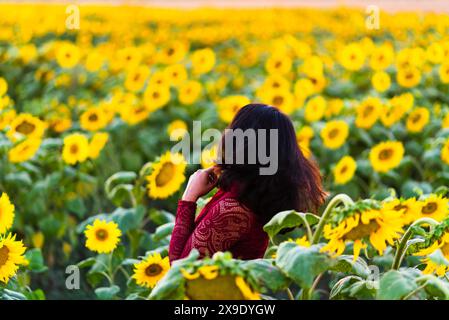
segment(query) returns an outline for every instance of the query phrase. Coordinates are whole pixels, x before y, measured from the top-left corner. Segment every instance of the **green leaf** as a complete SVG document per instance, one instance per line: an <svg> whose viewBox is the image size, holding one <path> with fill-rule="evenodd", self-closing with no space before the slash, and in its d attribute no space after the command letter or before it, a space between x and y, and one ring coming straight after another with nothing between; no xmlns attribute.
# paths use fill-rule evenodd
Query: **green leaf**
<svg viewBox="0 0 449 320"><path fill-rule="evenodd" d="M48 268L45 266L44 261L41 250L37 248L29 250L28 250L25 255L26 258L29 262L28 268L32 271L38 273L46 271Z"/></svg>
<svg viewBox="0 0 449 320"><path fill-rule="evenodd" d="M376 293L376 289L372 282L364 280L360 277L356 276L348 276L339 280L332 288L330 294L330 299L336 300L347 299L361 299L365 300L370 299L374 299Z"/></svg>
<svg viewBox="0 0 449 320"><path fill-rule="evenodd" d="M376 298L383 300L398 300L403 298L419 287L415 281L417 275L403 270L399 271L395 270L390 270L383 275L380 280L378 293Z"/></svg>
<svg viewBox="0 0 449 320"><path fill-rule="evenodd" d="M167 237L167 236L171 235L172 232L175 224L174 222L170 222L156 228L155 232L152 236L154 241L160 241Z"/></svg>
<svg viewBox="0 0 449 320"><path fill-rule="evenodd" d="M360 257L355 261L353 261L353 256L349 255L341 255L336 258L336 263L333 267L329 268L334 271L346 273L351 273L360 276L364 278L368 277L370 273L370 270L366 262Z"/></svg>
<svg viewBox="0 0 449 320"><path fill-rule="evenodd" d="M114 286L106 287L102 287L95 289L95 293L98 298L102 300L111 300L116 294L120 292L120 287L116 286L118 285L112 285Z"/></svg>
<svg viewBox="0 0 449 320"><path fill-rule="evenodd" d="M192 250L188 257L183 259L177 260L173 263L171 269L167 273L157 284L152 290L149 298L153 300L166 300L168 299L173 300L184 299L184 279L182 274L180 270L186 265L193 261L197 260L199 253L197 250Z"/></svg>
<svg viewBox="0 0 449 320"><path fill-rule="evenodd" d="M80 268L85 268L90 267L94 265L96 261L96 258L94 257L90 257L77 263L77 266Z"/></svg>
<svg viewBox="0 0 449 320"><path fill-rule="evenodd" d="M286 210L288 211L283 211L276 214L264 227L264 231L272 238L282 230L285 229L298 227L304 224L305 220L310 224L308 225L313 225L317 223L320 219L319 217L313 214L309 213L299 213L293 210Z"/></svg>
<svg viewBox="0 0 449 320"><path fill-rule="evenodd" d="M310 247L302 247L293 242L284 242L279 245L276 258L276 264L284 273L301 287L304 288L309 288L311 287L316 276L335 265L336 261L332 259L325 253L320 252L321 245L314 245Z"/></svg>
<svg viewBox="0 0 449 320"><path fill-rule="evenodd" d="M289 286L290 281L274 263L273 259L256 259L242 262L242 268L248 271L258 283L260 287L264 287L269 289L275 292L285 288Z"/></svg>

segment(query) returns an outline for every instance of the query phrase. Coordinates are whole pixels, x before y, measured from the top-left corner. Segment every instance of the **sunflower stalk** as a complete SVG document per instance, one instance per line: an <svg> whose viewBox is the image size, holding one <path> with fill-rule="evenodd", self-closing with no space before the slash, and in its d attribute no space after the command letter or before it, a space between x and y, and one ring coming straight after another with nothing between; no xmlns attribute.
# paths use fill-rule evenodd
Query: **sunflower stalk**
<svg viewBox="0 0 449 320"><path fill-rule="evenodd" d="M398 270L406 254L408 248L407 243L409 239L413 236L414 232L414 227L425 224L429 224L432 227L436 226L439 223L435 220L430 218L422 218L417 220L409 226L409 227L401 239L394 257L393 263L391 269L394 270Z"/></svg>
<svg viewBox="0 0 449 320"><path fill-rule="evenodd" d="M346 206L350 205L354 203L353 201L348 195L344 194L338 194L331 200L323 213L323 214L318 224L314 234L313 235L311 243L312 245L317 243L320 239L324 226L328 219L329 219L332 212L335 207L342 203Z"/></svg>

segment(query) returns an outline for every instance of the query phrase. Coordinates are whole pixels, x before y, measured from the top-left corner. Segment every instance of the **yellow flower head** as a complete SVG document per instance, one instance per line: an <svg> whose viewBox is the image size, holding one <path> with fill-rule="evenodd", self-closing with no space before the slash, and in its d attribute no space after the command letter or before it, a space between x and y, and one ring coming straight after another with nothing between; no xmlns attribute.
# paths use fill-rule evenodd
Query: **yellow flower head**
<svg viewBox="0 0 449 320"><path fill-rule="evenodd" d="M341 255L345 250L347 242L353 242L354 261L358 258L361 249L366 248L369 243L378 251L379 255L382 255L388 244L393 245L395 239L398 239L403 231L402 226L402 221L398 212L390 210L380 209L374 207L370 209L368 207L349 216L348 216L336 225L328 224L324 226L324 237L329 240L328 244L321 249L322 251L337 255Z"/></svg>
<svg viewBox="0 0 449 320"><path fill-rule="evenodd" d="M372 166L374 170L378 172L385 173L397 167L400 163L404 155L404 148L402 143L398 141L386 141L378 144L372 148L369 154L369 159Z"/></svg>
<svg viewBox="0 0 449 320"><path fill-rule="evenodd" d="M419 107L412 111L408 116L406 124L407 130L413 133L417 133L421 132L429 121L430 115L430 113L428 109L423 107Z"/></svg>
<svg viewBox="0 0 449 320"><path fill-rule="evenodd" d="M373 97L369 97L362 102L357 106L356 111L356 116L355 123L358 128L368 129L372 127L380 117L382 109L382 102L377 98Z"/></svg>
<svg viewBox="0 0 449 320"><path fill-rule="evenodd" d="M362 68L365 62L366 56L362 48L359 44L355 43L351 43L343 48L340 54L340 62L342 66L348 70L352 71L356 71Z"/></svg>
<svg viewBox="0 0 449 320"><path fill-rule="evenodd" d="M0 281L4 283L8 283L9 279L15 275L20 265L26 265L26 260L24 254L26 249L21 241L16 241L14 236L10 234L6 236L0 236Z"/></svg>
<svg viewBox="0 0 449 320"><path fill-rule="evenodd" d="M66 68L68 69L72 68L77 65L80 59L80 51L78 47L71 43L67 42L59 45L56 52L56 59L58 63L62 68Z"/></svg>
<svg viewBox="0 0 449 320"><path fill-rule="evenodd" d="M191 58L193 70L194 75L195 74L203 74L208 72L211 71L214 66L216 61L215 54L213 50L209 48L204 48L206 49L200 49L193 52Z"/></svg>
<svg viewBox="0 0 449 320"><path fill-rule="evenodd" d="M408 225L416 220L420 217L420 211L422 207L422 203L414 198L406 199L401 199L403 198L397 199L398 198L386 201L382 205L382 209L386 210L399 212L404 225Z"/></svg>
<svg viewBox="0 0 449 320"><path fill-rule="evenodd" d="M372 85L375 90L379 92L383 92L389 89L391 84L391 80L389 75L386 72L382 71L377 71L373 76L371 80Z"/></svg>
<svg viewBox="0 0 449 320"><path fill-rule="evenodd" d="M327 103L325 99L321 96L315 96L308 101L305 107L305 117L306 121L311 122L319 121L323 118L325 111L327 107Z"/></svg>
<svg viewBox="0 0 449 320"><path fill-rule="evenodd" d="M162 258L159 253L154 253L146 258L140 262L134 265L134 273L132 277L138 285L149 288L153 288L158 282L170 269L170 265L168 257Z"/></svg>
<svg viewBox="0 0 449 320"><path fill-rule="evenodd" d="M8 84L6 80L4 78L0 77L0 98L4 96L7 92L8 88Z"/></svg>
<svg viewBox="0 0 449 320"><path fill-rule="evenodd" d="M356 161L350 156L343 156L345 157L341 158L334 168L333 170L334 180L336 184L341 184L341 185L345 184L350 181L353 177L357 167Z"/></svg>
<svg viewBox="0 0 449 320"><path fill-rule="evenodd" d="M421 201L421 207L419 213L420 217L424 217L431 218L438 221L442 221L448 216L449 212L449 200L441 195L433 194Z"/></svg>
<svg viewBox="0 0 449 320"><path fill-rule="evenodd" d="M182 120L177 120L172 121L169 125L168 124L167 131L168 135L176 140L180 139L188 132L188 128L186 123Z"/></svg>
<svg viewBox="0 0 449 320"><path fill-rule="evenodd" d="M89 146L88 139L83 134L77 133L69 135L64 138L64 142L62 154L62 159L68 164L73 165L79 162L84 162L88 158L89 154Z"/></svg>
<svg viewBox="0 0 449 320"><path fill-rule="evenodd" d="M15 214L14 212L15 208L13 204L11 203L9 198L7 194L3 192L0 198L0 235L5 233L12 227L14 219Z"/></svg>
<svg viewBox="0 0 449 320"><path fill-rule="evenodd" d="M340 120L333 120L335 121L330 121L326 123L325 127L321 130L320 134L323 141L324 146L330 149L337 149L341 147L345 142L349 134L349 128L348 124L344 121Z"/></svg>
<svg viewBox="0 0 449 320"><path fill-rule="evenodd" d="M226 123L230 123L236 114L241 108L250 103L250 101L247 97L240 95L232 95L234 96L229 96L222 99L218 102L217 109L220 119Z"/></svg>
<svg viewBox="0 0 449 320"><path fill-rule="evenodd" d="M170 100L170 91L168 86L164 86L150 86L145 90L144 97L144 104L147 109L151 112L161 108L167 104Z"/></svg>
<svg viewBox="0 0 449 320"><path fill-rule="evenodd" d="M448 138L443 145L442 149L441 150L441 157L442 161L449 165L449 138Z"/></svg>
<svg viewBox="0 0 449 320"><path fill-rule="evenodd" d="M179 86L178 90L178 98L180 102L184 105L191 105L197 101L201 95L202 90L202 86L200 82L191 80L186 82L185 82Z"/></svg>
<svg viewBox="0 0 449 320"><path fill-rule="evenodd" d="M8 153L8 157L9 161L13 163L17 163L26 161L30 159L35 155L39 148L41 143L41 139L33 138L29 138L14 146Z"/></svg>
<svg viewBox="0 0 449 320"><path fill-rule="evenodd" d="M47 127L46 123L38 118L31 115L27 113L23 113L18 115L11 121L9 129L7 133L8 138L12 141L16 141L25 138L41 138L44 134Z"/></svg>
<svg viewBox="0 0 449 320"><path fill-rule="evenodd" d="M138 66L136 67L128 70L126 75L125 84L125 88L130 91L135 92L136 92L142 89L150 73L150 71L148 67L144 66Z"/></svg>
<svg viewBox="0 0 449 320"><path fill-rule="evenodd" d="M185 174L186 162L184 158L181 154L173 154L168 152L161 156L160 160L152 164L152 173L146 178L148 182L147 186L148 190L148 194L151 198L158 199L163 199L168 197L177 191L178 191L185 179Z"/></svg>
<svg viewBox="0 0 449 320"><path fill-rule="evenodd" d="M89 148L88 155L89 158L94 159L98 158L102 149L103 149L109 139L109 134L104 132L97 132L99 133L95 133L90 142L88 148Z"/></svg>
<svg viewBox="0 0 449 320"><path fill-rule="evenodd" d="M99 253L109 253L113 251L117 246L120 241L121 231L118 226L115 222L107 222L103 220L96 219L92 225L88 225L84 231L86 238L86 247L90 250Z"/></svg>

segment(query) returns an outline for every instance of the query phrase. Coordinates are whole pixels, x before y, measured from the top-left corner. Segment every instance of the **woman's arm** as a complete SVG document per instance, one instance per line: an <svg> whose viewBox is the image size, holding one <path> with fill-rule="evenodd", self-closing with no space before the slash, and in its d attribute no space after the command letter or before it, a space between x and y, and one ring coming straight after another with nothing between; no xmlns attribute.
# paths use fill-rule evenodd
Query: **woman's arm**
<svg viewBox="0 0 449 320"><path fill-rule="evenodd" d="M169 250L169 257L170 261L173 261L179 259L184 249L186 243L193 231L194 227L194 223L196 207L196 203L191 201L178 200L178 206L176 215L175 224L170 241Z"/></svg>
<svg viewBox="0 0 449 320"><path fill-rule="evenodd" d="M197 249L201 257L210 256L219 251L227 251L237 242L249 232L253 217L250 212L241 207L237 200L230 198L225 198L219 202L207 212L204 213L204 217L197 226L191 233L188 238L180 255L174 259L180 259L186 257L192 249Z"/></svg>
<svg viewBox="0 0 449 320"><path fill-rule="evenodd" d="M214 173L212 168L205 170L198 170L190 176L187 186L182 198L178 203L177 214L176 212L175 226L171 238L169 248L169 257L170 261L179 259L187 241L192 233L194 228L194 224L196 207L196 202L199 197L207 193L213 189L217 182L217 177Z"/></svg>

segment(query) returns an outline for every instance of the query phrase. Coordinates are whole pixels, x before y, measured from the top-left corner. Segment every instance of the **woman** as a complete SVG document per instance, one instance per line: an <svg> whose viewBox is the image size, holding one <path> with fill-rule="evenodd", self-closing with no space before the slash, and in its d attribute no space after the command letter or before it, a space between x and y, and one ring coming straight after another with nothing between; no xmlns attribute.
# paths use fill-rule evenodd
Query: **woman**
<svg viewBox="0 0 449 320"><path fill-rule="evenodd" d="M169 252L170 262L186 257L192 249L197 249L201 257L210 256L219 251L230 251L235 259L254 259L263 257L268 245L268 237L262 228L277 212L292 209L302 212L316 212L319 206L323 203L325 195L321 185L321 179L318 168L303 155L298 146L294 128L290 119L276 108L261 104L249 104L242 108L236 115L229 127L232 130L240 129L244 131L248 129L278 129L278 152L277 156L278 166L276 173L272 175L260 175L260 168L264 166L259 161L236 164L223 156L229 154L229 150L225 150L226 133L222 138L222 153L220 164L210 169L196 171L190 178L182 198L178 203L175 225L170 243ZM195 218L196 204L198 198L210 192L217 185L218 191ZM247 141L242 148L237 151L235 146L230 152L233 160L243 152L248 160L249 145ZM273 142L268 139L267 146L269 151L269 144Z"/></svg>

